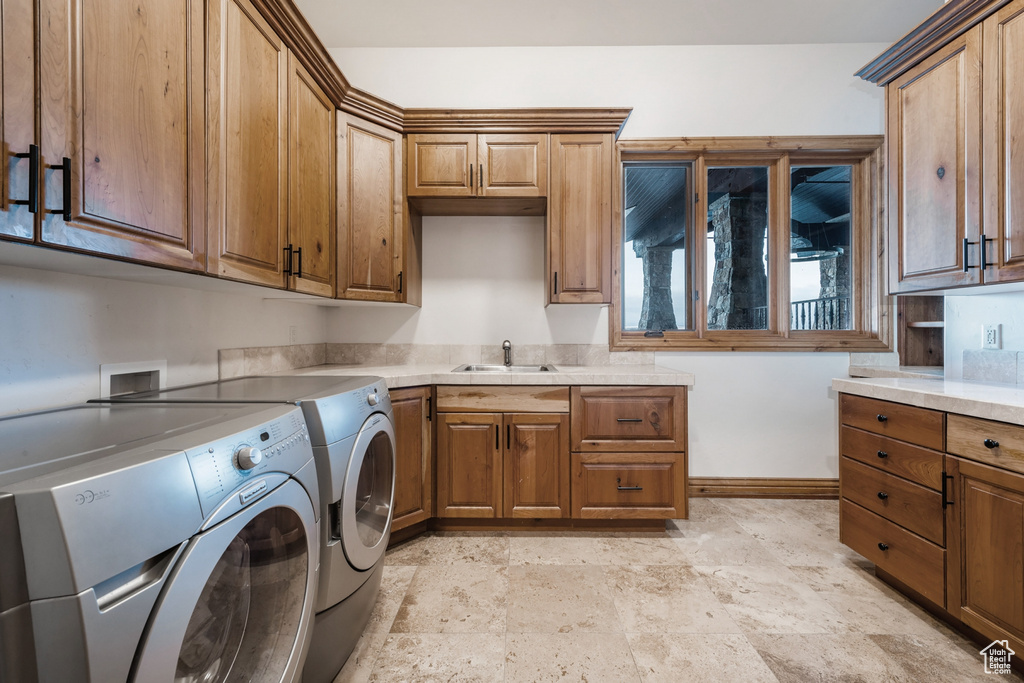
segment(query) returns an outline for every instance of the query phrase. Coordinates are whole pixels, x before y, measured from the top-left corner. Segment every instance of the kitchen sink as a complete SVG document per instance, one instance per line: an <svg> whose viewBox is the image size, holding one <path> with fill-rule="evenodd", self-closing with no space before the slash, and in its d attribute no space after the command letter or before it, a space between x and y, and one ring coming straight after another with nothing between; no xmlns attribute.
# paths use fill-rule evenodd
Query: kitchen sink
<svg viewBox="0 0 1024 683"><path fill-rule="evenodd" d="M512 365L508 366L500 364L466 364L453 369L453 372L525 372L529 373L536 372L558 372L554 366L549 364L533 365Z"/></svg>

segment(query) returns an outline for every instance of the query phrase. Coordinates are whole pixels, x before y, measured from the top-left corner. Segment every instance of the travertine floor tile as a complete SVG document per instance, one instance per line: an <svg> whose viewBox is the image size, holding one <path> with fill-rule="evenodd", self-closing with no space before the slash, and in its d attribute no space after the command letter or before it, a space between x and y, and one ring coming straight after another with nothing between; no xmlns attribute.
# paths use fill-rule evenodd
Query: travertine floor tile
<svg viewBox="0 0 1024 683"><path fill-rule="evenodd" d="M418 567L392 625L392 633L504 633L508 590L508 568L503 566L483 565L467 565L437 566L432 565Z"/></svg>
<svg viewBox="0 0 1024 683"><path fill-rule="evenodd" d="M788 634L784 635L752 634L747 637L781 683L805 683L809 681L855 681L867 683L916 683L923 679L914 679L869 638L858 634Z"/></svg>
<svg viewBox="0 0 1024 683"><path fill-rule="evenodd" d="M510 566L509 571L509 596L507 629L509 633L552 633L585 632L614 633L622 631L606 579L601 567L555 566Z"/></svg>
<svg viewBox="0 0 1024 683"><path fill-rule="evenodd" d="M726 521L704 522L689 522L685 520L674 520L675 526L666 532L674 541L682 554L684 563L695 566L723 566L753 564L758 565L781 564L780 560L762 544L730 519Z"/></svg>
<svg viewBox="0 0 1024 683"><path fill-rule="evenodd" d="M858 562L863 560L859 554L839 542L837 534L810 523L781 523L774 521L738 521L739 525L756 539L783 564L791 566L831 566L835 565L856 566Z"/></svg>
<svg viewBox="0 0 1024 683"><path fill-rule="evenodd" d="M955 634L948 636L932 634L928 635L874 635L869 638L904 670L910 680L940 683L958 683L1024 680L1019 674L997 676L984 673L984 663L978 647Z"/></svg>
<svg viewBox="0 0 1024 683"><path fill-rule="evenodd" d="M696 522L702 523L709 522L729 522L733 521L732 515L716 500L708 498L690 498L688 501L688 519L684 520L668 520L667 528L671 528L679 523Z"/></svg>
<svg viewBox="0 0 1024 683"><path fill-rule="evenodd" d="M774 683L777 679L745 636L733 634L628 634L628 640L643 683L701 683L707 681L718 683Z"/></svg>
<svg viewBox="0 0 1024 683"><path fill-rule="evenodd" d="M609 536L528 536L511 538L509 561L511 565L624 565L641 563L652 565L682 565L682 557L678 548L667 536L646 534Z"/></svg>
<svg viewBox="0 0 1024 683"><path fill-rule="evenodd" d="M406 565L413 566L436 565L475 564L507 565L509 560L509 539L506 535L454 534L450 533L427 534L410 540L388 551L386 562L390 565Z"/></svg>
<svg viewBox="0 0 1024 683"><path fill-rule="evenodd" d="M630 633L740 633L740 629L697 572L687 567L645 566L605 567L604 571L613 592L614 604L624 630Z"/></svg>
<svg viewBox="0 0 1024 683"><path fill-rule="evenodd" d="M384 644L369 680L373 683L393 683L397 681L423 683L448 683L452 681L463 683L493 683L504 679L505 636L496 634L392 634Z"/></svg>
<svg viewBox="0 0 1024 683"><path fill-rule="evenodd" d="M641 681L625 635L621 633L576 633L539 634L525 633L508 635L506 643L506 683L531 683L571 681L586 681L590 683L626 683L632 681Z"/></svg>
<svg viewBox="0 0 1024 683"><path fill-rule="evenodd" d="M834 633L850 630L842 618L826 601L805 585L786 567L735 566L731 567L697 567L697 571L703 576L714 594L726 608L733 619L746 633Z"/></svg>

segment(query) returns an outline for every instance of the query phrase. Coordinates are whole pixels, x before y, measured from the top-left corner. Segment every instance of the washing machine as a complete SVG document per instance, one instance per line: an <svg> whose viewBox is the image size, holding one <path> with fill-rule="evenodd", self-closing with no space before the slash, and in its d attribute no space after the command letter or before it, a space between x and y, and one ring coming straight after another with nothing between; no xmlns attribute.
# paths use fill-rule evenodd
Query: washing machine
<svg viewBox="0 0 1024 683"><path fill-rule="evenodd" d="M7 682L41 681L47 683L293 681L298 679L311 636L319 557L319 497L312 448L301 410L292 405L208 404L204 405L85 405L0 419L0 679Z"/></svg>
<svg viewBox="0 0 1024 683"><path fill-rule="evenodd" d="M172 404L200 401L291 403L302 408L312 441L319 482L321 503L321 566L313 638L302 678L308 683L330 683L348 659L368 621L377 597L383 569L384 555L390 535L395 475L395 436L390 398L383 379L371 376L274 376L241 378L119 397L111 401Z"/></svg>

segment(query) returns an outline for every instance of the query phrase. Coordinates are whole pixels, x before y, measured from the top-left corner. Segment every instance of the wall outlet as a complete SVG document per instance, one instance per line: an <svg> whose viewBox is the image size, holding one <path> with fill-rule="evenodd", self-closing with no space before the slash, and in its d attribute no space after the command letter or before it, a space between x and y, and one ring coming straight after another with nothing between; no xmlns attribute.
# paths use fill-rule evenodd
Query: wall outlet
<svg viewBox="0 0 1024 683"><path fill-rule="evenodd" d="M296 344L298 341L298 330L297 326L291 325L293 326L289 326L289 344Z"/></svg>
<svg viewBox="0 0 1024 683"><path fill-rule="evenodd" d="M983 349L1001 349L1001 324L986 324L983 328Z"/></svg>

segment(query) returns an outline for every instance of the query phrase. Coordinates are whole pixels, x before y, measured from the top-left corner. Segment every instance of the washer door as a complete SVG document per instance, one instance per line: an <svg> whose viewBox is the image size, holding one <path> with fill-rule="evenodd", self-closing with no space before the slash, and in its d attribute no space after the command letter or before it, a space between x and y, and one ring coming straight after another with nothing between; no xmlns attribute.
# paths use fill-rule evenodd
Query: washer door
<svg viewBox="0 0 1024 683"><path fill-rule="evenodd" d="M341 539L345 554L352 566L360 571L370 569L385 552L390 530L393 503L395 468L395 436L392 422L385 414L376 413L366 420L357 436L346 473L341 502Z"/></svg>
<svg viewBox="0 0 1024 683"><path fill-rule="evenodd" d="M313 508L305 489L292 479L240 512L192 539L157 603L138 652L132 679L136 681L214 682L229 681L289 681L299 672L308 642L317 567L317 533Z"/></svg>

